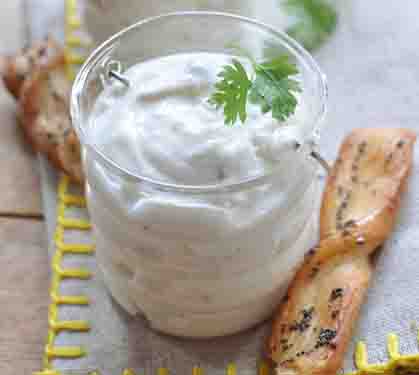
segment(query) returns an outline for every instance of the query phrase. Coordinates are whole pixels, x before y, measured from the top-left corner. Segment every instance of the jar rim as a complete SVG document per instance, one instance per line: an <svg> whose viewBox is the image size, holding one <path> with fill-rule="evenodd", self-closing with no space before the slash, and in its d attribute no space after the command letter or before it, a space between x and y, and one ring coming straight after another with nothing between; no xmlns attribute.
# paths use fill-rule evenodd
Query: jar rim
<svg viewBox="0 0 419 375"><path fill-rule="evenodd" d="M89 149L102 162L122 177L130 181L145 184L161 191L172 191L196 194L220 192L229 192L238 191L265 183L276 172L273 170L242 178L238 181L199 185L187 185L160 181L153 178L135 173L120 165L109 157L94 144L87 141L87 135L82 125L82 113L80 100L84 89L84 85L91 71L125 34L148 24L178 17L212 17L228 19L255 26L279 39L293 54L301 58L311 68L318 78L319 83L320 108L313 117L313 128L311 132L312 139L318 138L320 126L326 114L327 108L326 102L328 93L326 77L310 53L295 40L282 31L278 30L267 24L251 18L225 12L203 11L183 11L169 13L152 17L146 18L123 29L112 36L94 49L80 69L75 79L72 89L70 101L70 108L73 126L83 146ZM302 152L302 146L295 152Z"/></svg>

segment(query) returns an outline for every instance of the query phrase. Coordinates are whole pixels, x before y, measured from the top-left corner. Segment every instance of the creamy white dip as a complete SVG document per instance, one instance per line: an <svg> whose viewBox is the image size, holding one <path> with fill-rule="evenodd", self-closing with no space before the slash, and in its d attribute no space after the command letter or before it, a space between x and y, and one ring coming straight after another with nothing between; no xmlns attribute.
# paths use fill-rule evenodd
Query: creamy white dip
<svg viewBox="0 0 419 375"><path fill-rule="evenodd" d="M304 103L299 103L295 115L282 124L261 113L258 107L249 106L249 118L245 124L225 125L223 114L207 103L221 67L231 62L232 56L204 53L173 55L141 63L130 68L125 74L131 82L130 89L117 82L105 88L96 103L91 116L88 139L111 160L132 173L166 183L182 185L212 185L234 183L258 174L270 175L265 184L241 189L237 192L185 193L175 190L163 191L120 177L86 154L89 206L96 233L98 258L106 280L116 299L131 313L142 312L156 329L172 334L195 337L219 336L246 328L268 317L284 292L294 271L313 240L312 215L317 188L312 164L293 147L304 132L305 116Z"/></svg>

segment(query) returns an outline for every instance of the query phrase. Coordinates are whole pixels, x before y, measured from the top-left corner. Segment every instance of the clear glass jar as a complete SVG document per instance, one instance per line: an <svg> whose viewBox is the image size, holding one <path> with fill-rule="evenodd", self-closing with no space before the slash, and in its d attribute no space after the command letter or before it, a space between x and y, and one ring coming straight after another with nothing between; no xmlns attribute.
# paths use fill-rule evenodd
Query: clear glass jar
<svg viewBox="0 0 419 375"><path fill-rule="evenodd" d="M268 317L279 302L304 255L316 239L317 206L319 195L318 164L309 155L318 138L318 131L325 113L327 92L324 76L310 55L288 36L256 21L227 14L204 12L185 12L156 17L138 23L120 32L96 49L79 72L73 88L71 106L73 122L82 144L87 182L88 204L95 235L98 261L106 283L115 299L130 313L142 312L155 329L171 334L190 337L211 337L233 333L252 326ZM107 81L104 77L105 65L110 59L120 61L125 68L149 59L178 53L197 52L230 53L232 44L251 52L256 59L261 59L272 51L285 51L293 56L300 70L303 89L302 96L305 106L303 146L284 156L270 174L259 175L216 185L195 186L170 184L133 173L114 162L89 136L92 108Z"/></svg>

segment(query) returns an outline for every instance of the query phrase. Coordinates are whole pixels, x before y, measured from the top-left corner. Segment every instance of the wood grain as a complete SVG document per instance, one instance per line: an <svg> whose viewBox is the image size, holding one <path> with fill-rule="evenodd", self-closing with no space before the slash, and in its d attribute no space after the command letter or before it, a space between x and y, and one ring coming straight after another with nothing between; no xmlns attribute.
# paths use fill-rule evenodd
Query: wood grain
<svg viewBox="0 0 419 375"><path fill-rule="evenodd" d="M1 172L0 185L0 215L19 215L38 216L42 214L40 194L40 182L38 174L38 164L36 156L24 142L22 137L22 133L16 123L16 104L10 95L6 93L4 87L0 84L0 168ZM22 1L4 1L0 3L0 54L13 53L24 45L24 21L22 11Z"/></svg>
<svg viewBox="0 0 419 375"><path fill-rule="evenodd" d="M28 374L41 368L42 353L47 331L48 292L49 282L48 278L49 268L46 247L44 223L40 222L17 219L10 219L0 218L0 262L2 269L0 276L0 371L1 375Z"/></svg>

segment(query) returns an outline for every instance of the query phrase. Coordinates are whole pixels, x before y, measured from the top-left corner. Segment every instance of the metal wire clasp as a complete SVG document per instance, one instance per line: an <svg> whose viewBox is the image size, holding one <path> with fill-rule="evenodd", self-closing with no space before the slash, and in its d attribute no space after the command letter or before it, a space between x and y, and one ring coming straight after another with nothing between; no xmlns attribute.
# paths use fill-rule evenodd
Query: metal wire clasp
<svg viewBox="0 0 419 375"><path fill-rule="evenodd" d="M321 155L318 151L313 148L312 147L316 146L313 144L312 143L310 149L309 153L310 157L311 157L317 161L325 171L327 175L328 174L329 174L331 170L331 168L327 160L321 156ZM296 141L295 145L295 149L297 150L302 147L302 144L297 141Z"/></svg>
<svg viewBox="0 0 419 375"><path fill-rule="evenodd" d="M310 154L311 158L312 157L323 167L327 174L329 174L331 170L331 168L329 164L317 151L313 150L312 150Z"/></svg>
<svg viewBox="0 0 419 375"><path fill-rule="evenodd" d="M106 82L110 82L108 80L115 79L122 83L122 84L128 88L132 85L131 84L128 78L122 74L122 70L123 71L121 62L116 60L109 60L105 62L104 67L104 78Z"/></svg>

